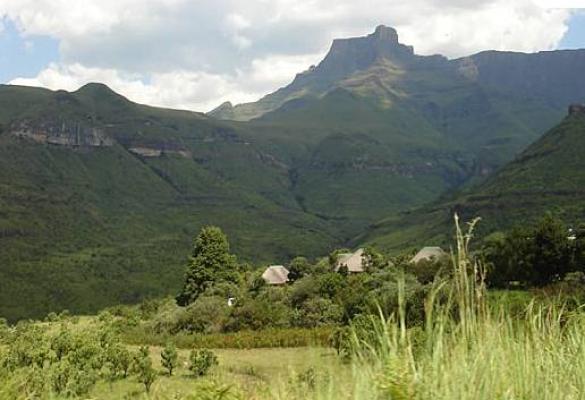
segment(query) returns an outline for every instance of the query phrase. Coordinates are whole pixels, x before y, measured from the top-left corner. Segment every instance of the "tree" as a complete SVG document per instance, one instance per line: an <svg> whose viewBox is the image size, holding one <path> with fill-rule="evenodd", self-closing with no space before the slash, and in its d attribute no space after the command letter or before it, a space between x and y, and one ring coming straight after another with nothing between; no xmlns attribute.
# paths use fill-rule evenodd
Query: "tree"
<svg viewBox="0 0 585 400"><path fill-rule="evenodd" d="M178 364L178 355L177 350L175 346L172 342L168 342L161 352L161 363L164 368L168 370L169 376L172 376L173 371Z"/></svg>
<svg viewBox="0 0 585 400"><path fill-rule="evenodd" d="M585 224L580 224L574 231L574 253L572 262L574 271L578 271L585 272Z"/></svg>
<svg viewBox="0 0 585 400"><path fill-rule="evenodd" d="M229 251L229 244L226 236L219 227L209 226L203 228L195 240L193 252L186 270L183 289L176 299L179 306L185 306L193 302L210 286L219 281L238 282L239 276L235 256L231 255Z"/></svg>
<svg viewBox="0 0 585 400"><path fill-rule="evenodd" d="M563 223L559 220L547 215L541 220L536 229L534 235L534 242L535 248L532 283L539 286L549 283L557 279L562 279L567 272L569 272L571 259L569 242L567 236L567 230Z"/></svg>
<svg viewBox="0 0 585 400"><path fill-rule="evenodd" d="M152 361L150 357L149 350L148 346L141 346L138 353L135 357L135 370L138 376L138 380L145 386L145 391L149 393L152 385L156 378L156 372L152 366Z"/></svg>
<svg viewBox="0 0 585 400"><path fill-rule="evenodd" d="M289 266L289 273L288 277L291 282L293 282L301 278L310 271L311 267L310 263L308 261L305 257L295 257L291 262Z"/></svg>
<svg viewBox="0 0 585 400"><path fill-rule="evenodd" d="M366 271L373 271L382 269L386 267L388 263L384 256L372 247L366 247L364 250L364 255L365 263L364 267Z"/></svg>

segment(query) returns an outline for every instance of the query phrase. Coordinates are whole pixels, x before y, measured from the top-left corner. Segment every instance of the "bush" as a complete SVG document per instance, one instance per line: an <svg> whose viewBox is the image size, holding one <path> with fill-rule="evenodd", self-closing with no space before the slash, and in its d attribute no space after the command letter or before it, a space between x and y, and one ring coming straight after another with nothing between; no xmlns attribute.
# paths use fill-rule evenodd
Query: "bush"
<svg viewBox="0 0 585 400"><path fill-rule="evenodd" d="M139 382L143 384L147 393L149 393L152 385L156 378L156 372L152 366L152 361L150 357L149 350L148 346L141 346L138 352L135 357L134 362L134 369L138 377Z"/></svg>
<svg viewBox="0 0 585 400"><path fill-rule="evenodd" d="M173 328L173 332L177 332L181 330L190 332L209 333L217 333L222 331L228 320L229 309L226 298L216 297L199 297L196 301L185 308L183 313L178 314L178 320Z"/></svg>
<svg viewBox="0 0 585 400"><path fill-rule="evenodd" d="M301 309L298 324L300 326L310 328L326 325L332 325L340 323L343 317L343 308L329 299L321 298L317 298L308 299L303 305Z"/></svg>
<svg viewBox="0 0 585 400"><path fill-rule="evenodd" d="M203 376L207 374L210 368L219 364L216 356L213 352L206 349L202 349L200 350L192 350L190 354L190 364L189 368L195 376Z"/></svg>
<svg viewBox="0 0 585 400"><path fill-rule="evenodd" d="M167 369L169 376L172 376L173 371L178 364L178 355L177 350L175 346L172 342L168 342L164 348L161 353L161 363L164 368Z"/></svg>

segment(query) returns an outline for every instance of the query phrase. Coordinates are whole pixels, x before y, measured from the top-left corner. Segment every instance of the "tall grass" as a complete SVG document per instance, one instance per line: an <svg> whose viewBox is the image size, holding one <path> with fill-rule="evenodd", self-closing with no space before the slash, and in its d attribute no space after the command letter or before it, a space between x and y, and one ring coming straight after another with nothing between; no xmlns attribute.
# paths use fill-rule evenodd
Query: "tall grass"
<svg viewBox="0 0 585 400"><path fill-rule="evenodd" d="M399 290L399 307L396 314L387 319L379 317L373 327L373 334L362 336L356 331L353 336L354 348L352 383L331 380L316 386L311 394L295 395L298 390L291 387L284 397L280 391L276 398L428 400L517 400L570 400L585 399L585 316L581 311L569 312L559 303L543 304L531 302L521 316L488 303L482 266L469 254L469 246L477 220L473 221L463 230L456 215L455 220L457 244L452 253L452 274L448 280L436 282L427 297L425 305L426 317L423 329L408 329L405 322L404 285Z"/></svg>
<svg viewBox="0 0 585 400"><path fill-rule="evenodd" d="M369 381L371 390L365 394L366 398L405 399L511 399L585 399L585 316L580 312L568 312L559 304L537 305L531 303L521 318L514 317L505 310L490 309L486 300L486 292L481 265L469 255L469 244L477 221L473 221L466 231L462 230L456 217L457 246L452 256L453 273L449 281L436 283L425 303L426 317L422 344L417 330L408 330L405 325L402 306L396 315L388 320L381 319L376 328L375 343L357 341L357 382Z"/></svg>

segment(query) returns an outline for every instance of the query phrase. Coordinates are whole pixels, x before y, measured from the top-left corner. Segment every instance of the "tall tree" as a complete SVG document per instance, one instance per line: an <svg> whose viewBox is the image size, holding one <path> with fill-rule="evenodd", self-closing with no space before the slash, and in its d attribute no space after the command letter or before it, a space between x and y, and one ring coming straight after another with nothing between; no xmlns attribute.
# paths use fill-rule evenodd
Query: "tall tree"
<svg viewBox="0 0 585 400"><path fill-rule="evenodd" d="M568 230L560 220L547 214L540 222L535 231L534 238L535 249L534 262L534 272L532 281L536 285L544 285L556 279L562 278L570 269L570 264L571 258L568 237Z"/></svg>
<svg viewBox="0 0 585 400"><path fill-rule="evenodd" d="M203 228L195 240L193 252L186 270L183 289L176 299L179 305L185 306L193 302L209 287L219 281L237 282L239 277L237 266L236 257L230 254L229 243L226 236L219 227L209 226Z"/></svg>

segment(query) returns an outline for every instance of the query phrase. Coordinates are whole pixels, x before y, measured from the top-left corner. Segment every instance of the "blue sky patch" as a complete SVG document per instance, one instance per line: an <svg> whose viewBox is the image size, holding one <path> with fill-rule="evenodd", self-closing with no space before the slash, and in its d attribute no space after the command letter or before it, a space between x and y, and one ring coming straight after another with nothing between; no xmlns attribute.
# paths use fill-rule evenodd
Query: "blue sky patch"
<svg viewBox="0 0 585 400"><path fill-rule="evenodd" d="M564 49L568 49L585 48L585 12L581 12L572 16L569 25L569 29L568 31L559 45L559 48Z"/></svg>
<svg viewBox="0 0 585 400"><path fill-rule="evenodd" d="M37 36L21 37L13 22L5 18L0 21L4 28L0 32L0 82L7 82L17 77L34 77L50 63L59 60L59 44L57 40L44 36Z"/></svg>

